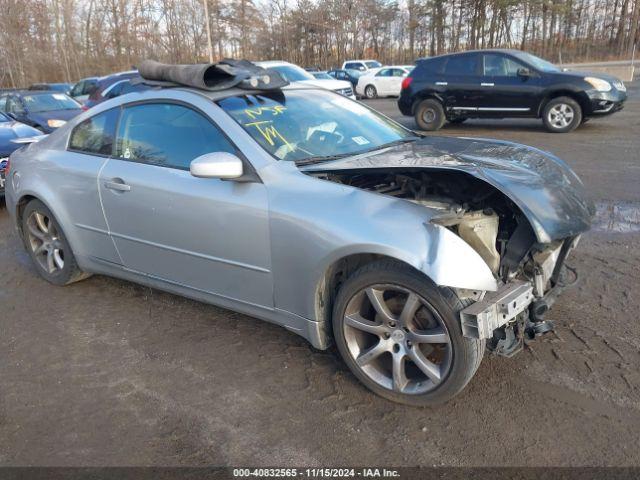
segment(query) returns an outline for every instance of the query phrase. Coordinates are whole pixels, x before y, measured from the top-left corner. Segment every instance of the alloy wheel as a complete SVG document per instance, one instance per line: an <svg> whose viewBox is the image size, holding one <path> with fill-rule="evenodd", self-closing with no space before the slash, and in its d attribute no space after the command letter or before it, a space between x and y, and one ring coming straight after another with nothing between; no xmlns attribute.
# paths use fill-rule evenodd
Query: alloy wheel
<svg viewBox="0 0 640 480"><path fill-rule="evenodd" d="M413 291L394 285L372 285L360 291L348 301L343 320L344 334L348 350L358 367L372 380L383 387L404 394L422 394L436 388L446 377L451 367L453 354L449 332L441 316L430 303Z"/></svg>
<svg viewBox="0 0 640 480"><path fill-rule="evenodd" d="M372 86L368 86L365 91L367 98L375 98L376 94L376 89Z"/></svg>
<svg viewBox="0 0 640 480"><path fill-rule="evenodd" d="M559 103L551 108L548 113L548 118L549 124L556 128L560 129L565 128L571 124L574 118L575 114L574 110L570 105L563 103Z"/></svg>
<svg viewBox="0 0 640 480"><path fill-rule="evenodd" d="M50 274L63 270L64 266L64 254L63 245L61 241L57 230L51 218L41 212L33 211L27 219L27 242L30 248L34 258L43 269Z"/></svg>

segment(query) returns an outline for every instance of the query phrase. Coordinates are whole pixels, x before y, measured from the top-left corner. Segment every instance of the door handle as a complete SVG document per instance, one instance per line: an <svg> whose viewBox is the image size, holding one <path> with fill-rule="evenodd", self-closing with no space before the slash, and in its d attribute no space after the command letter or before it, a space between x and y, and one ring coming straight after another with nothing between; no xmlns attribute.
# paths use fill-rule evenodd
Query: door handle
<svg viewBox="0 0 640 480"><path fill-rule="evenodd" d="M435 82L435 85L443 86L447 86L448 84L448 82L444 82L439 81Z"/></svg>
<svg viewBox="0 0 640 480"><path fill-rule="evenodd" d="M494 85L494 83L483 83L485 82L481 83L481 86L489 87L493 87Z"/></svg>
<svg viewBox="0 0 640 480"><path fill-rule="evenodd" d="M126 192L131 190L131 189L130 185L125 184L121 179L116 179L113 181L105 181L104 184L105 188L110 189L115 191Z"/></svg>

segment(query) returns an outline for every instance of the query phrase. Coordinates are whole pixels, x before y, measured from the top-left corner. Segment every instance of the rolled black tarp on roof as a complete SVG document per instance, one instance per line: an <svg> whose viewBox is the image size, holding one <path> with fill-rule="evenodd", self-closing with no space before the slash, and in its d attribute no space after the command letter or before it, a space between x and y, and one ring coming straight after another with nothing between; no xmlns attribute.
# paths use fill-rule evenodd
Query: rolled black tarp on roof
<svg viewBox="0 0 640 480"><path fill-rule="evenodd" d="M142 78L150 82L175 84L213 91L223 90L235 87L247 89L268 90L279 89L289 84L277 71L265 69L245 60L225 59L217 63L211 64L195 64L177 65L165 64L151 60L145 60L139 65L138 70Z"/></svg>

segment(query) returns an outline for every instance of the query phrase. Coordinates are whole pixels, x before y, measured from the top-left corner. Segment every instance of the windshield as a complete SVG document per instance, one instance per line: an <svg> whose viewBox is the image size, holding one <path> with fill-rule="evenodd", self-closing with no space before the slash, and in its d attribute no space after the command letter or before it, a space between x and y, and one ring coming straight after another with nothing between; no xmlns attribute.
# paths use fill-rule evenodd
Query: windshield
<svg viewBox="0 0 640 480"><path fill-rule="evenodd" d="M315 78L310 73L299 67L294 65L280 65L278 66L270 66L265 68L277 71L286 80L290 82L312 80Z"/></svg>
<svg viewBox="0 0 640 480"><path fill-rule="evenodd" d="M285 90L276 92L230 97L216 102L257 141L270 154L281 160L304 162L322 161L332 157L353 155L397 142L408 141L415 138L412 132L378 114L361 104L329 91L315 90Z"/></svg>
<svg viewBox="0 0 640 480"><path fill-rule="evenodd" d="M51 94L23 95L22 98L29 112L44 112L58 110L66 110L81 109L80 104L66 95L57 93L53 93Z"/></svg>
<svg viewBox="0 0 640 480"><path fill-rule="evenodd" d="M4 114L5 113L0 112L0 122L9 122L12 120Z"/></svg>
<svg viewBox="0 0 640 480"><path fill-rule="evenodd" d="M562 70L555 65L545 60L531 54L524 52L518 52L517 55L518 57L534 66L538 70L545 72L559 72Z"/></svg>
<svg viewBox="0 0 640 480"><path fill-rule="evenodd" d="M324 72L312 72L312 75L317 79L324 79L333 80L333 76L332 78L328 73Z"/></svg>
<svg viewBox="0 0 640 480"><path fill-rule="evenodd" d="M368 61L364 62L368 69L376 68L379 68L383 66L380 62L376 61Z"/></svg>

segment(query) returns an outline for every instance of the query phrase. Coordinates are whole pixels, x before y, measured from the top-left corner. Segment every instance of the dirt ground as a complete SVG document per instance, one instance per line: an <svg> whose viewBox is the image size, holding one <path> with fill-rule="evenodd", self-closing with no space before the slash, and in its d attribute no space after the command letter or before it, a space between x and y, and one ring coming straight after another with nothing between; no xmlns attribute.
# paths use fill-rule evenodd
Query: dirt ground
<svg viewBox="0 0 640 480"><path fill-rule="evenodd" d="M15 235L3 205L0 209L0 465L317 465L422 465L639 466L640 458L640 330L637 318L640 304L640 84L636 80L626 109L611 118L591 121L572 134L547 134L537 121L475 121L442 129L444 135L496 137L534 145L565 158L583 179L600 207L595 229L584 237L570 263L582 272L581 284L565 294L550 314L558 330L512 359L486 356L475 378L460 396L440 408L420 409L396 405L377 397L360 386L333 351L316 352L303 339L280 328L249 317L100 275L69 287L54 287L39 278ZM384 98L369 103L412 127L413 120L400 118L394 100Z"/></svg>

